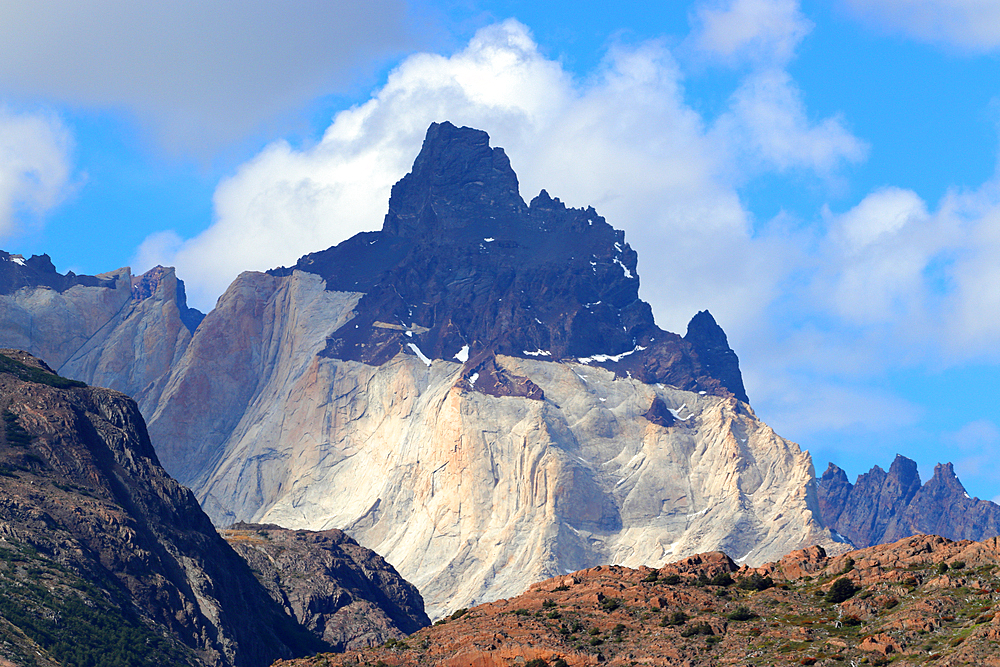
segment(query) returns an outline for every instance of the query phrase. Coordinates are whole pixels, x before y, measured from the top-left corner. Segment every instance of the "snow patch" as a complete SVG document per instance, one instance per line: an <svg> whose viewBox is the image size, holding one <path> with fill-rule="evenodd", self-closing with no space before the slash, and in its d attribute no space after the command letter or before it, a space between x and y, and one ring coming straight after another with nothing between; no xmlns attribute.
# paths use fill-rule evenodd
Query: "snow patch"
<svg viewBox="0 0 1000 667"><path fill-rule="evenodd" d="M742 563L746 561L746 560L750 555L753 551L753 549L750 550L750 551L746 553L743 557L735 559L736 564L737 563Z"/></svg>
<svg viewBox="0 0 1000 667"><path fill-rule="evenodd" d="M634 277L630 270L617 258L614 258L614 263L618 264L622 269L626 278L631 279Z"/></svg>
<svg viewBox="0 0 1000 667"><path fill-rule="evenodd" d="M646 349L645 347L637 345L633 350L616 355L609 355L599 354L584 358L578 358L578 362L584 364L588 364L592 362L601 362L614 361L616 362L627 356Z"/></svg>
<svg viewBox="0 0 1000 667"><path fill-rule="evenodd" d="M523 354L530 356L536 357L543 356L551 356L551 352L543 350L530 351L524 350Z"/></svg>
<svg viewBox="0 0 1000 667"><path fill-rule="evenodd" d="M685 421L692 418L694 415L685 403L680 408L676 409L668 408L668 409L675 418L681 421ZM681 417L680 412L686 409L691 413L686 417Z"/></svg>
<svg viewBox="0 0 1000 667"><path fill-rule="evenodd" d="M490 237L488 238L484 238L483 241L486 242L494 242L495 240L495 238Z"/></svg>
<svg viewBox="0 0 1000 667"><path fill-rule="evenodd" d="M408 330L405 333L406 336L412 338L413 336L413 332Z"/></svg>
<svg viewBox="0 0 1000 667"><path fill-rule="evenodd" d="M11 255L10 258L13 262L21 266L25 266L25 261L22 255Z"/></svg>
<svg viewBox="0 0 1000 667"><path fill-rule="evenodd" d="M464 363L468 360L469 356L469 351L470 349L468 345L464 345L459 352L454 355L454 358L458 360L459 362Z"/></svg>
<svg viewBox="0 0 1000 667"><path fill-rule="evenodd" d="M476 372L471 375L468 379L470 387L474 387L475 384L478 379L480 373Z"/></svg>
<svg viewBox="0 0 1000 667"><path fill-rule="evenodd" d="M432 362L414 343L407 343L407 345L414 353L419 359L429 367L431 366Z"/></svg>

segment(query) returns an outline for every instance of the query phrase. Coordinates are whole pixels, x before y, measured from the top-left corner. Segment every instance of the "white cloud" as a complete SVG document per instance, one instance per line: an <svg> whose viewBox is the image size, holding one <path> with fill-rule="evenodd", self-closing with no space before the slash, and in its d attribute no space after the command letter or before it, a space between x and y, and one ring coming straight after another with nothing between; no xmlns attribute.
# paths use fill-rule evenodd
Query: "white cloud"
<svg viewBox="0 0 1000 667"><path fill-rule="evenodd" d="M971 52L991 52L1000 49L1000 4L994 0L842 0L843 4L858 17L887 29L900 32L921 41L947 45Z"/></svg>
<svg viewBox="0 0 1000 667"><path fill-rule="evenodd" d="M275 2L267 0L245 0L239 3L175 0L171 2L99 0L84 3L67 0L48 0L29 3L6 3L0 23L0 85L7 93L32 98L39 96L73 105L124 108L152 126L166 146L199 151L235 140L291 109L353 81L362 66L409 45L404 0L366 0Z"/></svg>
<svg viewBox="0 0 1000 667"><path fill-rule="evenodd" d="M797 46L812 29L814 25L802 15L797 0L717 0L713 2L705 2L695 8L692 14L692 22L696 28L689 39L689 46L709 59L731 64L749 62L765 66L783 65L791 59Z"/></svg>
<svg viewBox="0 0 1000 667"><path fill-rule="evenodd" d="M739 152L741 160L733 162L743 171L756 164L760 168L784 171L795 168L805 168L827 175L834 173L845 162L861 162L866 155L867 145L851 134L839 117L831 117L814 124L809 121L801 94L787 72L777 69L766 69L749 74L730 98L730 110L716 121L715 132L725 135L724 143Z"/></svg>
<svg viewBox="0 0 1000 667"><path fill-rule="evenodd" d="M240 270L291 264L302 254L331 246L359 231L380 228L392 184L408 171L429 123L443 120L488 130L494 145L505 147L520 180L523 197L530 199L543 187L572 206L592 205L614 225L626 229L628 240L639 250L643 297L651 302L661 326L682 330L693 313L707 307L721 315L727 327L749 326L771 299L790 262L775 259L791 251L787 239L753 237L733 180L738 150L723 144L731 137L707 130L705 120L684 102L681 71L669 51L658 42L611 50L600 71L584 83L575 80L555 61L543 57L523 24L509 21L480 30L465 49L449 57L423 53L406 58L369 102L339 114L318 144L300 151L277 141L218 187L215 197L216 221L209 230L184 242L176 252L164 252L157 261L176 264L194 303L206 308ZM796 156L792 147L773 148L774 133L760 132L754 141L798 167L832 169L838 158L829 154L819 161L809 140L798 143L805 154ZM796 106L796 131L823 134L822 126L810 126ZM730 114L741 127L753 127L755 119L741 119L742 108L736 104Z"/></svg>
<svg viewBox="0 0 1000 667"><path fill-rule="evenodd" d="M71 169L71 154L73 143L71 135L56 117L42 114L16 114L0 109L0 236L7 236L17 231L27 222L35 220L60 202L67 194Z"/></svg>

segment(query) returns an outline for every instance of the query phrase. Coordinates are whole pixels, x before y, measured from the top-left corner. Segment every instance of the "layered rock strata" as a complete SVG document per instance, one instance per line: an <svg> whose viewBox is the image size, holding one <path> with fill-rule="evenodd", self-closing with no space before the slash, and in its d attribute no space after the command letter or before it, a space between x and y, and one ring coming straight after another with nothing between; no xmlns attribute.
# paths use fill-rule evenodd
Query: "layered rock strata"
<svg viewBox="0 0 1000 667"><path fill-rule="evenodd" d="M481 132L444 123L432 125L412 171L394 187L382 231L362 233L333 248L305 256L293 267L240 275L189 338L176 293L169 317L143 316L135 334L118 315L120 337L94 337L75 377L132 390L132 369L146 381L139 398L160 458L168 470L192 489L217 525L252 520L317 531L338 528L381 554L422 591L432 617L486 599L520 593L531 581L601 563L658 564L702 551L723 548L746 563L760 563L810 543L835 544L820 524L810 457L759 421L749 406L736 358L721 328L707 311L695 316L684 337L657 328L648 305L638 298L637 257L623 237L592 209L570 209L543 191L529 203L522 201L508 157ZM135 336L163 328L164 354L148 366ZM116 375L94 360L120 360ZM134 294L121 312L133 312L137 302Z"/></svg>

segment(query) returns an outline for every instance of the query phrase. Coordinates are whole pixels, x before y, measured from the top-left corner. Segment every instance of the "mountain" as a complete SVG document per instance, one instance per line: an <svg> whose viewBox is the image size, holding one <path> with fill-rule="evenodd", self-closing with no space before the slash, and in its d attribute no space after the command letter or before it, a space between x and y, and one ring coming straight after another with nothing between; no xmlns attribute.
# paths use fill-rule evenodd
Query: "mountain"
<svg viewBox="0 0 1000 667"><path fill-rule="evenodd" d="M432 618L483 600L518 594L535 580L604 563L653 565L720 548L756 565L808 544L836 545L821 523L810 456L759 421L748 402L736 355L710 313L696 313L683 337L657 328L648 305L638 298L637 254L594 209L570 209L544 191L525 204L508 158L481 130L432 124L412 170L393 189L383 228L302 258L292 267L241 274L191 333L180 283L167 268L149 289L126 289L135 280L125 268L101 284L71 286L44 312L68 311L56 330L77 330L84 319L95 323L79 354L62 352L60 368L74 377L136 392L160 460L169 472L193 491L217 526L244 520L318 531L338 528L377 552L420 589ZM24 286L0 299L1 306L30 312L31 305L53 297L51 288ZM12 335L35 349L59 351L52 335L34 331L26 319Z"/></svg>
<svg viewBox="0 0 1000 667"><path fill-rule="evenodd" d="M282 612L253 577L246 564L218 535L190 492L174 481L160 468L135 402L118 392L91 387L55 375L47 366L22 352L0 349L0 403L4 422L0 458L0 590L1 633L26 637L55 664L210 665L268 665L276 659L313 652L324 645Z"/></svg>
<svg viewBox="0 0 1000 667"><path fill-rule="evenodd" d="M157 267L140 276L133 277L128 267L97 276L78 276L72 273L59 274L47 254L26 259L0 251L0 345L25 351L49 364L57 373L98 386L114 388L134 398L146 415L152 413L171 368L181 357L203 315L199 311L187 307L183 283L177 279L172 268Z"/></svg>
<svg viewBox="0 0 1000 667"><path fill-rule="evenodd" d="M970 497L957 477L951 463L936 465L932 479L922 486L915 462L898 454L887 472L875 465L870 472L860 475L854 485L850 484L843 470L831 463L817 483L820 514L823 523L859 547L891 542L917 533L941 535L948 538L979 540L1000 535L1000 505L991 502Z"/></svg>
<svg viewBox="0 0 1000 667"><path fill-rule="evenodd" d="M380 645L390 639L398 639L430 624L420 594L414 586L400 577L393 567L378 555L362 547L340 530L321 531L289 530L273 525L239 523L221 531L222 536L250 565L258 579L287 613L337 651Z"/></svg>
<svg viewBox="0 0 1000 667"><path fill-rule="evenodd" d="M659 569L600 566L536 583L523 595L466 609L401 641L362 651L277 662L274 667L346 667L359 664L455 666L470 665L552 667L591 665L686 665L693 667L724 665L999 665L996 648L1000 635L1000 615L990 596L999 587L1000 543L996 538L982 542L954 542L935 536L920 536L833 557L816 547L791 553L779 561L758 568L738 567L723 553L700 554Z"/></svg>

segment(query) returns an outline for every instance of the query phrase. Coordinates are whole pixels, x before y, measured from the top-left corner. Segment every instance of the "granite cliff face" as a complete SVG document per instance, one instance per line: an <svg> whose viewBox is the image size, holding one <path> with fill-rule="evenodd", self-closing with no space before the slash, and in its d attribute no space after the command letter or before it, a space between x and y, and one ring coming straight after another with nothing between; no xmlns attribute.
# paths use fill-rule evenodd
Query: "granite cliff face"
<svg viewBox="0 0 1000 667"><path fill-rule="evenodd" d="M952 539L980 540L1000 535L1000 505L969 496L958 479L950 463L936 465L931 481L921 485L916 463L898 454L887 472L876 466L868 473L859 476L855 484L850 484L843 470L831 463L818 483L819 509L823 522L859 547L892 542L919 533L940 535Z"/></svg>
<svg viewBox="0 0 1000 667"><path fill-rule="evenodd" d="M600 563L655 564L722 547L748 562L762 562L805 544L832 541L820 525L809 457L758 421L747 403L736 357L710 313L699 313L684 338L655 327L648 305L637 298L636 256L618 232L592 210L569 209L544 193L525 205L506 156L482 132L443 124L432 126L412 171L394 189L384 227L301 259L295 267L240 275L204 320L173 370L150 417L150 430L165 466L193 489L218 525L252 520L314 530L339 528L382 555L421 590L432 617L479 600L518 593L533 580Z"/></svg>
<svg viewBox="0 0 1000 667"><path fill-rule="evenodd" d="M321 531L287 530L271 524L253 524L239 523L221 531L222 536L250 565L258 579L287 613L338 651L381 645L390 639L399 639L430 624L420 595L415 586L406 581L382 558L338 530Z"/></svg>
<svg viewBox="0 0 1000 667"><path fill-rule="evenodd" d="M22 352L0 349L0 403L4 419L0 449L0 577L2 614L59 664L119 664L267 665L278 658L304 654L324 646L273 602L238 555L218 535L190 492L172 479L160 468L135 402L116 391L87 387L54 375L48 367Z"/></svg>

